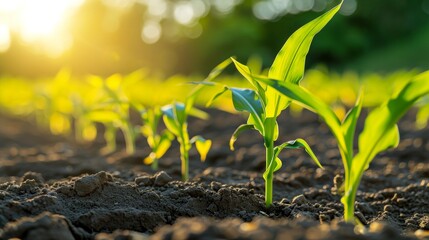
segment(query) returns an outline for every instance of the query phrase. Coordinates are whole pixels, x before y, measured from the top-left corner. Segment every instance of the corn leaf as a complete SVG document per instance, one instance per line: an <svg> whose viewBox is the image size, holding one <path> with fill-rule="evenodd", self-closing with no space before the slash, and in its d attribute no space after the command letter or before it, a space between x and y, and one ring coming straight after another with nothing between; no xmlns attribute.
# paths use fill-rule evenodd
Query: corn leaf
<svg viewBox="0 0 429 240"><path fill-rule="evenodd" d="M201 161L205 161L208 153L211 147L212 143L212 141L211 140L207 140L200 136L194 136L190 141L191 144L195 142L196 148L201 157Z"/></svg>
<svg viewBox="0 0 429 240"><path fill-rule="evenodd" d="M174 137L170 132L166 131L164 131L164 132L159 139L158 145L157 146L154 152L157 159L161 158L167 151L170 148L172 140L174 139Z"/></svg>
<svg viewBox="0 0 429 240"><path fill-rule="evenodd" d="M156 159L156 154L153 152L152 152L145 158L144 158L143 162L145 163L143 164L149 165L153 163Z"/></svg>
<svg viewBox="0 0 429 240"><path fill-rule="evenodd" d="M264 141L268 143L269 142L273 142L277 140L279 133L279 129L278 124L276 120L276 118L266 118L264 122L264 126L265 132L263 136L264 136Z"/></svg>
<svg viewBox="0 0 429 240"><path fill-rule="evenodd" d="M267 177L267 176L270 172L273 173L279 170L282 166L282 161L277 157L275 157L275 160L271 162L267 169L266 170L263 174L263 177L266 181Z"/></svg>
<svg viewBox="0 0 429 240"><path fill-rule="evenodd" d="M175 120L174 121L174 117L170 117L169 115L165 114L164 116L163 114L163 119L164 123L168 130L174 134L174 135L178 136L180 134L180 130L179 126Z"/></svg>
<svg viewBox="0 0 429 240"><path fill-rule="evenodd" d="M167 105L161 108L162 113L168 118L172 119L174 121L178 121L176 122L180 125L184 123L186 119L185 105L182 103L172 103L174 104Z"/></svg>
<svg viewBox="0 0 429 240"><path fill-rule="evenodd" d="M338 5L319 17L304 25L291 35L277 55L269 71L268 76L269 78L292 83L298 84L302 78L304 73L306 56L308 53L313 38L332 18L340 8L342 4L342 0ZM277 117L288 105L288 101L274 90L269 88L266 93L267 99L267 117Z"/></svg>
<svg viewBox="0 0 429 240"><path fill-rule="evenodd" d="M95 122L105 123L109 123L122 120L121 115L116 112L108 110L95 110L90 112L89 112L84 116L88 119Z"/></svg>
<svg viewBox="0 0 429 240"><path fill-rule="evenodd" d="M323 168L323 167L316 156L315 155L311 148L306 141L300 138L298 138L298 139L286 142L274 148L274 153L276 158L277 158L281 151L286 148L294 149L303 148L317 165L321 168Z"/></svg>
<svg viewBox="0 0 429 240"><path fill-rule="evenodd" d="M195 108L190 108L189 112L188 113L189 115L205 120L209 118L209 115L205 112L199 109Z"/></svg>
<svg viewBox="0 0 429 240"><path fill-rule="evenodd" d="M352 169L360 169L351 177L355 180L361 177L361 175L375 156L378 153L388 148L397 146L399 139L399 133L396 124L399 120L417 100L425 95L429 94L429 71L427 71L418 75L412 81L408 82L405 86L397 95L397 96L389 100L382 105L371 112L366 119L364 129L359 137L359 153L353 161Z"/></svg>
<svg viewBox="0 0 429 240"><path fill-rule="evenodd" d="M205 86L211 82L217 77L218 77L223 70L228 66L229 66L231 62L231 61L230 57L216 66L209 74L206 79L204 79L201 83L200 81L200 85L193 89L193 90L188 96L186 102L187 112L193 106L195 99L199 93Z"/></svg>
<svg viewBox="0 0 429 240"><path fill-rule="evenodd" d="M355 106L351 109L349 111L343 121L341 127L343 131L346 147L348 151L347 154L346 158L347 164L345 167L349 168L351 166L351 162L353 157L353 152L354 138L357 122L361 112L362 107L363 99L360 94L357 100Z"/></svg>
<svg viewBox="0 0 429 240"><path fill-rule="evenodd" d="M255 130L255 128L253 124L243 124L238 127L237 128L232 135L229 142L230 149L233 151L235 150L234 148L234 144L236 141L239 135L243 132L247 130Z"/></svg>
<svg viewBox="0 0 429 240"><path fill-rule="evenodd" d="M261 103L257 96L256 92L252 90L248 89L230 88L232 94L232 98L234 107L237 111L241 111L250 112L251 116L254 121L255 128L263 132L264 127L263 120L264 111Z"/></svg>
<svg viewBox="0 0 429 240"><path fill-rule="evenodd" d="M216 94L207 102L206 107L210 107L214 101L215 101L226 92L229 90L227 87L224 87L223 89Z"/></svg>
<svg viewBox="0 0 429 240"><path fill-rule="evenodd" d="M293 100L298 104L303 106L312 111L317 113L325 122L332 131L337 140L341 150L347 153L347 150L340 122L335 113L331 110L329 106L320 99L305 89L295 84L286 82L281 82L276 80L270 79L263 77L259 76L257 77L253 77L257 80L266 84L270 87L276 90L282 94Z"/></svg>
<svg viewBox="0 0 429 240"><path fill-rule="evenodd" d="M419 108L417 113L416 116L416 122L417 128L422 129L428 125L429 115L429 104L426 105Z"/></svg>
<svg viewBox="0 0 429 240"><path fill-rule="evenodd" d="M255 91L258 93L261 98L261 99L265 106L265 89L255 80L254 79L251 73L251 71L249 67L239 62L233 58L231 58L236 68L245 79L253 86Z"/></svg>

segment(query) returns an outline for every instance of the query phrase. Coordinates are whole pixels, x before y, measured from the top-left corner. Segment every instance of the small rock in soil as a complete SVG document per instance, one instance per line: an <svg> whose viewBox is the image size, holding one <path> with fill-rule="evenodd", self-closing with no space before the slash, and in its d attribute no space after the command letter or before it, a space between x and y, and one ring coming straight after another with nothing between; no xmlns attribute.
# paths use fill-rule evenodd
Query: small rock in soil
<svg viewBox="0 0 429 240"><path fill-rule="evenodd" d="M32 172L26 172L23 176L22 178L23 182L30 179L33 180L35 180L39 185L43 185L44 183L44 179L40 173Z"/></svg>
<svg viewBox="0 0 429 240"><path fill-rule="evenodd" d="M154 185L157 186L163 186L173 180L172 179L165 171L160 171L154 176L155 178Z"/></svg>
<svg viewBox="0 0 429 240"><path fill-rule="evenodd" d="M154 179L148 176L143 176L135 178L135 183L140 186L149 186L153 185L154 181Z"/></svg>
<svg viewBox="0 0 429 240"><path fill-rule="evenodd" d="M280 204L290 204L291 203L289 199L285 198L281 198L283 199L280 201Z"/></svg>
<svg viewBox="0 0 429 240"><path fill-rule="evenodd" d="M20 192L27 193L36 193L37 191L40 186L35 180L31 179L28 179L21 183L21 185L19 187Z"/></svg>
<svg viewBox="0 0 429 240"><path fill-rule="evenodd" d="M365 215L370 215L374 213L374 211L370 206L368 203L360 202L359 201L356 205L357 209Z"/></svg>
<svg viewBox="0 0 429 240"><path fill-rule="evenodd" d="M342 188L343 181L344 181L342 176L338 174L334 177L333 181L334 187L333 185L332 192L334 194L340 194L342 190L341 188Z"/></svg>
<svg viewBox="0 0 429 240"><path fill-rule="evenodd" d="M366 219L362 213L363 212L355 212L355 215L356 217L362 224L367 225L368 223Z"/></svg>
<svg viewBox="0 0 429 240"><path fill-rule="evenodd" d="M399 231L395 228L389 224L384 222L375 222L370 224L369 231L371 233L377 233L383 237L383 239L396 239L396 237L400 235Z"/></svg>
<svg viewBox="0 0 429 240"><path fill-rule="evenodd" d="M54 240L59 239L64 240L85 239L89 239L90 235L81 229L76 228L72 225L68 219L61 215L53 214L46 212L32 218L24 217L15 222L11 222L7 224L0 235L0 239L6 239L17 238L25 240Z"/></svg>
<svg viewBox="0 0 429 240"><path fill-rule="evenodd" d="M429 230L429 215L427 215L423 217L420 220L420 221L419 225L420 229L427 230Z"/></svg>
<svg viewBox="0 0 429 240"><path fill-rule="evenodd" d="M394 207L391 205L385 205L383 209L385 212L393 212L394 211Z"/></svg>
<svg viewBox="0 0 429 240"><path fill-rule="evenodd" d="M295 196L292 201L292 203L300 205L307 203L308 203L308 201L305 197L305 196L301 194L302 195Z"/></svg>
<svg viewBox="0 0 429 240"><path fill-rule="evenodd" d="M96 190L101 187L109 180L109 176L106 172L102 171L94 175L86 176L79 179L75 181L75 185L74 188L76 192L79 196L85 196L90 194Z"/></svg>
<svg viewBox="0 0 429 240"><path fill-rule="evenodd" d="M320 213L319 218L320 223L327 222L328 222L332 219L331 218L329 215L325 214L321 214Z"/></svg>
<svg viewBox="0 0 429 240"><path fill-rule="evenodd" d="M218 182L212 181L210 184L210 186L212 190L217 192L221 187L222 184Z"/></svg>
<svg viewBox="0 0 429 240"><path fill-rule="evenodd" d="M404 198L398 198L396 201L399 207L400 206L405 206L407 204L407 200Z"/></svg>

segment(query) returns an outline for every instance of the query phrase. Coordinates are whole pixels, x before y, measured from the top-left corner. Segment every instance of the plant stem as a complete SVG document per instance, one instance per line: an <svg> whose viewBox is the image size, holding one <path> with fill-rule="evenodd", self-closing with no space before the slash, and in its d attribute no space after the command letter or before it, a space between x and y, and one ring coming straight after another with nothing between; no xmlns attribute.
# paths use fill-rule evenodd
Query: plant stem
<svg viewBox="0 0 429 240"><path fill-rule="evenodd" d="M275 161L274 156L274 147L273 149L274 142L272 141L267 142L265 143L266 147L266 170L267 174L265 176L265 199L266 207L270 207L272 203L273 193L273 162Z"/></svg>
<svg viewBox="0 0 429 240"><path fill-rule="evenodd" d="M265 184L265 200L266 206L267 208L271 206L272 202L273 188L273 173L269 173L266 175Z"/></svg>
<svg viewBox="0 0 429 240"><path fill-rule="evenodd" d="M106 125L104 136L106 142L106 146L104 152L106 153L110 153L116 150L116 129L114 126L110 125Z"/></svg>
<svg viewBox="0 0 429 240"><path fill-rule="evenodd" d="M349 194L346 193L341 200L343 204L344 208L344 219L345 221L350 223L354 223L354 207L355 197L351 193Z"/></svg>
<svg viewBox="0 0 429 240"><path fill-rule="evenodd" d="M184 181L188 181L189 177L189 155L187 150L185 144L180 143L181 161L181 168L182 180Z"/></svg>
<svg viewBox="0 0 429 240"><path fill-rule="evenodd" d="M351 185L346 185L346 191L344 196L342 200L342 202L344 206L344 218L346 222L349 222L355 224L356 220L354 216L355 202L356 197L358 188L365 168L361 167L358 171L357 173L359 177L355 178L353 183L351 177L349 179L349 184Z"/></svg>
<svg viewBox="0 0 429 240"><path fill-rule="evenodd" d="M134 154L135 150L134 135L133 130L131 124L126 124L126 126L122 128L123 134L125 139L126 149L127 154L132 155L130 154Z"/></svg>
<svg viewBox="0 0 429 240"><path fill-rule="evenodd" d="M158 170L158 159L156 158L157 159L153 159L153 161L151 165L151 168L154 170Z"/></svg>

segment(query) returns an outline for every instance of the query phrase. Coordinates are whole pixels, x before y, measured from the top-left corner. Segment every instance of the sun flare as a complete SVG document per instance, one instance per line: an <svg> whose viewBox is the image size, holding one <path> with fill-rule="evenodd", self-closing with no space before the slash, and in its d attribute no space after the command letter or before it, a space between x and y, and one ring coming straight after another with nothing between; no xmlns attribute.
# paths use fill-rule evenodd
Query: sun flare
<svg viewBox="0 0 429 240"><path fill-rule="evenodd" d="M12 33L17 34L24 43L34 45L49 55L54 56L60 55L64 51L71 46L72 41L71 36L65 28L65 24L70 16L74 11L78 7L85 1L83 0L0 0L0 25L5 25L10 31L0 35L0 42L7 42L3 39L9 39Z"/></svg>

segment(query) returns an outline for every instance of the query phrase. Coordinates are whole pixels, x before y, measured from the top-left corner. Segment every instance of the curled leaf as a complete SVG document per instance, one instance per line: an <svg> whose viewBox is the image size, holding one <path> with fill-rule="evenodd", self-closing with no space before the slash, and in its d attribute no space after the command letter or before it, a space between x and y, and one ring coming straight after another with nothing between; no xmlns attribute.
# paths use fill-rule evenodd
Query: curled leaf
<svg viewBox="0 0 429 240"><path fill-rule="evenodd" d="M251 129L255 130L254 125L250 124L242 124L235 130L230 139L229 144L231 150L234 151L234 144L236 141L239 135L243 132L247 130L251 130Z"/></svg>
<svg viewBox="0 0 429 240"><path fill-rule="evenodd" d="M211 147L213 141L202 138L204 137L198 136L194 136L190 141L191 144L195 142L196 148L201 157L201 161L205 161L208 153Z"/></svg>
<svg viewBox="0 0 429 240"><path fill-rule="evenodd" d="M283 149L288 148L295 149L299 148L303 148L317 165L321 168L323 168L323 167L306 141L300 138L298 138L298 139L286 142L274 148L275 157L279 157L278 156Z"/></svg>

